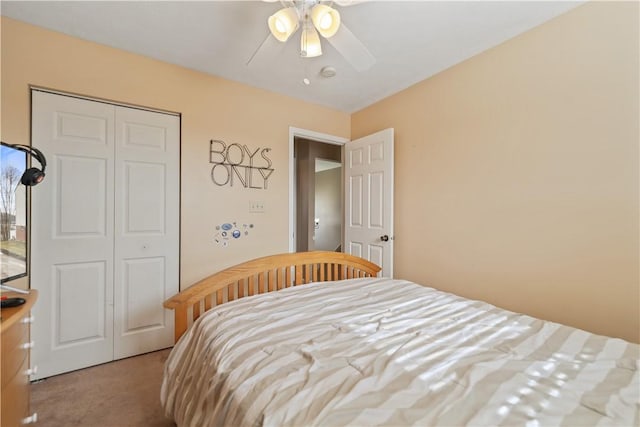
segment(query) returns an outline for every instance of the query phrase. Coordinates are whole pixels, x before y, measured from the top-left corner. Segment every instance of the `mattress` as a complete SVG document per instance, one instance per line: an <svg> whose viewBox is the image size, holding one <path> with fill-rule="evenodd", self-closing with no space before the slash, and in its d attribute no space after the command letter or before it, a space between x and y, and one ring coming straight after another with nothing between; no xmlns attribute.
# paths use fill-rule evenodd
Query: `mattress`
<svg viewBox="0 0 640 427"><path fill-rule="evenodd" d="M580 426L640 426L640 346L635 344L504 310L480 301L471 300L406 281L380 278L368 278L310 284L246 298L217 306L198 319L174 347L166 363L160 399L166 414L180 426L281 426L404 425L455 426L465 425Z"/></svg>

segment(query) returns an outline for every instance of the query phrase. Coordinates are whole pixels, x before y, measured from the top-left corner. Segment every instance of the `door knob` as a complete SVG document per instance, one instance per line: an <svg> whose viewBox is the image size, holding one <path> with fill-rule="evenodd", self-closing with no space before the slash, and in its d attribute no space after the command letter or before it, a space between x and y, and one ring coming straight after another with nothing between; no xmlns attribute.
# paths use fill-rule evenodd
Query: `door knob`
<svg viewBox="0 0 640 427"><path fill-rule="evenodd" d="M388 241L389 240L389 236L388 235L384 235L380 237L380 240L384 242Z"/></svg>

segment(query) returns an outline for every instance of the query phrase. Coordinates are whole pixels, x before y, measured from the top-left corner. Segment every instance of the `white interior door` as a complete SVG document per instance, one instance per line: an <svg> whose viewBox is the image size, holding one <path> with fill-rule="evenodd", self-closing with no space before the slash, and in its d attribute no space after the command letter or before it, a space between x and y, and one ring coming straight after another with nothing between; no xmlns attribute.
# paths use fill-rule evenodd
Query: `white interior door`
<svg viewBox="0 0 640 427"><path fill-rule="evenodd" d="M345 240L344 251L366 259L382 267L381 276L386 277L393 277L393 185L394 163L393 156L394 130L390 128L345 144Z"/></svg>
<svg viewBox="0 0 640 427"><path fill-rule="evenodd" d="M32 350L32 366L38 366L36 379L113 360L113 251L114 221L113 210L114 118L112 105L34 91L32 99L32 141L47 157L46 179L32 191L31 226L31 287L40 291L39 300L32 310L35 320L32 329L32 338L35 344Z"/></svg>
<svg viewBox="0 0 640 427"><path fill-rule="evenodd" d="M38 366L37 379L133 355L168 347L173 344L173 316L161 306L164 300L179 290L179 117L34 90L32 100L32 143L46 155L48 160L46 180L32 191L31 287L40 291L40 297L32 312L37 319L32 328L35 345L32 351L32 366Z"/></svg>
<svg viewBox="0 0 640 427"><path fill-rule="evenodd" d="M179 136L180 126L179 117L134 109L117 107L115 119L116 134L115 187L115 344L115 359L173 346L173 326L174 318L171 311L163 308L163 301L178 292L179 288Z"/></svg>

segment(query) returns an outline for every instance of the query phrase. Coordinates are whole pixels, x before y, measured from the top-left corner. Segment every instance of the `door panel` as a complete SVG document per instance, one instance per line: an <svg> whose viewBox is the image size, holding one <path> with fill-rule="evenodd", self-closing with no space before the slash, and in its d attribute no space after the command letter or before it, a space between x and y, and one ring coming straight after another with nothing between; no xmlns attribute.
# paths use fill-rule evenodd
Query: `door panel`
<svg viewBox="0 0 640 427"><path fill-rule="evenodd" d="M354 168L358 166L362 166L363 164L363 160L364 156L363 155L364 149L361 147L351 147L349 151L348 150L348 155L349 163L350 167Z"/></svg>
<svg viewBox="0 0 640 427"><path fill-rule="evenodd" d="M369 228L378 230L383 233L385 225L384 222L385 217L384 192L384 173L380 172L374 172L369 175L369 219L368 224Z"/></svg>
<svg viewBox="0 0 640 427"><path fill-rule="evenodd" d="M348 252L346 253L349 253L355 256L362 257L363 257L362 252L362 244L360 243L355 242L351 241L349 245Z"/></svg>
<svg viewBox="0 0 640 427"><path fill-rule="evenodd" d="M362 175L349 176L349 184L350 200L347 200L347 203L350 208L348 216L348 221L347 223L353 227L363 227L362 213L364 209L363 205L364 201L363 196L363 184L362 186L363 179Z"/></svg>
<svg viewBox="0 0 640 427"><path fill-rule="evenodd" d="M122 231L123 235L129 236L145 234L161 236L165 234L165 187L166 169L163 164L154 164L125 161L124 165L123 200L126 205L126 209L123 219L125 223Z"/></svg>
<svg viewBox="0 0 640 427"><path fill-rule="evenodd" d="M33 324L32 334L35 345L32 352L32 365L38 365L36 379L113 360L113 218L113 164L114 158L113 105L33 91L32 129L33 145L45 153L49 161L46 179L32 190L31 263L30 286L40 292L40 302L33 307L34 317L39 320Z"/></svg>
<svg viewBox="0 0 640 427"><path fill-rule="evenodd" d="M385 263L384 256L384 247L380 244L370 244L368 250L369 250L368 255L366 258L370 261L378 265L382 265Z"/></svg>
<svg viewBox="0 0 640 427"><path fill-rule="evenodd" d="M109 141L110 136L108 130L111 120L107 117L101 117L83 113L83 112L54 111L54 139L58 142L62 142L66 141L71 144L75 143L90 144L94 144L104 146L112 146L112 141ZM114 109L110 105L109 110ZM74 102L63 102L69 104Z"/></svg>
<svg viewBox="0 0 640 427"><path fill-rule="evenodd" d="M166 327L163 312L156 307L161 307L164 300L164 295L165 257L160 257L153 258L133 259L123 260L124 269L123 286L124 309L123 330L124 335L140 332L144 330L162 328Z"/></svg>
<svg viewBox="0 0 640 427"><path fill-rule="evenodd" d="M56 226L54 232L57 238L106 237L107 231L106 216L108 199L107 194L107 159L100 159L75 156L59 155L56 157L58 174L54 196L57 215ZM51 179L48 173L47 178ZM77 214L82 211L82 215Z"/></svg>
<svg viewBox="0 0 640 427"><path fill-rule="evenodd" d="M173 313L163 308L162 302L179 291L179 117L134 109L118 108L116 112L115 211L115 354L116 359L168 347L173 345Z"/></svg>
<svg viewBox="0 0 640 427"><path fill-rule="evenodd" d="M156 152L167 152L167 146L168 130L163 119L157 120L157 113L139 110L127 110L122 112L121 116L123 120L120 124L122 133L120 141L122 147L136 149L146 149Z"/></svg>
<svg viewBox="0 0 640 427"><path fill-rule="evenodd" d="M393 278L393 128L345 144L346 155L345 180L348 184L345 189L345 216L347 220L345 228L345 248L352 254L366 258L382 267L381 276ZM389 237L384 241L383 236Z"/></svg>
<svg viewBox="0 0 640 427"><path fill-rule="evenodd" d="M53 335L58 339L53 348L60 348L67 345L76 345L81 343L104 339L106 334L105 315L106 300L105 295L107 287L104 262L91 262L60 265L53 266L56 271L53 294L53 300L56 304L54 326L57 332ZM76 301L85 301L85 304L77 304Z"/></svg>

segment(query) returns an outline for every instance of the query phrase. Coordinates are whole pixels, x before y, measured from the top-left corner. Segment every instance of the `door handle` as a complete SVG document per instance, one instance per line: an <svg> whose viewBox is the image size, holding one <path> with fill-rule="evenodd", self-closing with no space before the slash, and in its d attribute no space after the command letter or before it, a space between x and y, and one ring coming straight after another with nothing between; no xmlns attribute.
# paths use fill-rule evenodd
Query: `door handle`
<svg viewBox="0 0 640 427"><path fill-rule="evenodd" d="M388 235L384 235L380 237L380 240L384 242L388 241L389 240L389 236Z"/></svg>

